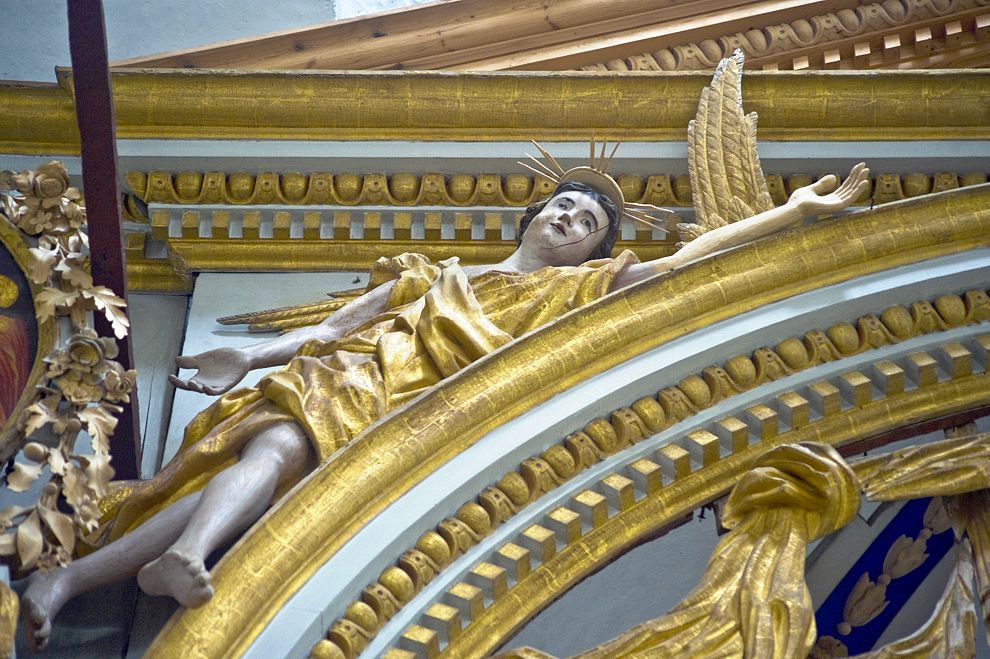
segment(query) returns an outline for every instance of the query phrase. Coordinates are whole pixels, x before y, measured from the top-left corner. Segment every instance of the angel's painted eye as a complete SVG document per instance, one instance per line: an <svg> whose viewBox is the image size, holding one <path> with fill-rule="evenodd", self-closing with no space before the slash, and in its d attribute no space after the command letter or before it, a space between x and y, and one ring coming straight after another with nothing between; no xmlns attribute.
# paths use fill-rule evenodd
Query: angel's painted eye
<svg viewBox="0 0 990 659"><path fill-rule="evenodd" d="M589 219L586 218L582 221L584 225L589 231L593 230L592 222Z"/></svg>

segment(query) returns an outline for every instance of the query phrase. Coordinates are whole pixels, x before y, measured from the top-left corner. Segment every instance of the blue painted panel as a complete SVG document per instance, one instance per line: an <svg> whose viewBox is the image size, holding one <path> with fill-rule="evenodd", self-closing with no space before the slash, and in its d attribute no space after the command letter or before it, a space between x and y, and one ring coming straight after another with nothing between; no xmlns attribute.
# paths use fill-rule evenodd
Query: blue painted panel
<svg viewBox="0 0 990 659"><path fill-rule="evenodd" d="M846 645L851 656L871 650L884 631L919 586L954 544L951 528L928 539L926 551L928 557L921 565L907 574L891 580L886 589L887 607L871 621L861 627L853 627L848 635L839 634L838 626L843 620L843 608L856 583L864 572L868 572L870 578L874 583L882 573L884 560L888 551L899 536L904 535L913 540L924 530L923 516L932 498L924 498L907 502L853 565L816 612L816 623L819 636L832 636Z"/></svg>

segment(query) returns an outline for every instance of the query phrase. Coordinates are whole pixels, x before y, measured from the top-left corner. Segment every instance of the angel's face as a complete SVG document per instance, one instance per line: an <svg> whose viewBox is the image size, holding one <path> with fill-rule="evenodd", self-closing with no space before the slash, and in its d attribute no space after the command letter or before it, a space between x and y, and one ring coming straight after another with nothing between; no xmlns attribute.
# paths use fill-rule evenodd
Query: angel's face
<svg viewBox="0 0 990 659"><path fill-rule="evenodd" d="M553 196L534 218L521 238L521 243L524 248L536 250L551 265L578 265L584 262L606 237L609 221L605 211L594 198L582 192L568 191Z"/></svg>

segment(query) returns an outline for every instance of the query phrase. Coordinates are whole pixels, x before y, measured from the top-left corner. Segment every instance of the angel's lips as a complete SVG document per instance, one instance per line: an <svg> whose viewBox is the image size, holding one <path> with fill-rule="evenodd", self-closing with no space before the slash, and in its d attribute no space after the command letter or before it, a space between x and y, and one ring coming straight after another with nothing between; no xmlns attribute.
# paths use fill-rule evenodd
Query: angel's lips
<svg viewBox="0 0 990 659"><path fill-rule="evenodd" d="M561 224L557 222L552 222L551 225L554 229L558 231L562 236L566 236L566 232L562 224Z"/></svg>

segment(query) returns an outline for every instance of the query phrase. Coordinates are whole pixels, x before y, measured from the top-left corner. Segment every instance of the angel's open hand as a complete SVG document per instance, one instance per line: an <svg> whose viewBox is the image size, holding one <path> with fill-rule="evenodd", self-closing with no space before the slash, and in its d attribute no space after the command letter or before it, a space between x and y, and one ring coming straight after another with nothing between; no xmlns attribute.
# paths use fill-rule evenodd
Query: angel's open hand
<svg viewBox="0 0 990 659"><path fill-rule="evenodd" d="M220 348L189 356L178 356L175 360L177 367L189 369L198 369L194 375L186 380L169 374L169 381L178 388L213 395L219 395L228 391L245 377L250 369L250 361L243 351L231 348Z"/></svg>
<svg viewBox="0 0 990 659"><path fill-rule="evenodd" d="M859 163L853 167L845 181L831 192L823 195L837 184L836 177L830 174L810 185L795 190L788 202L794 205L804 217L817 215L837 211L847 207L864 194L869 188L870 181L869 170L864 163Z"/></svg>

